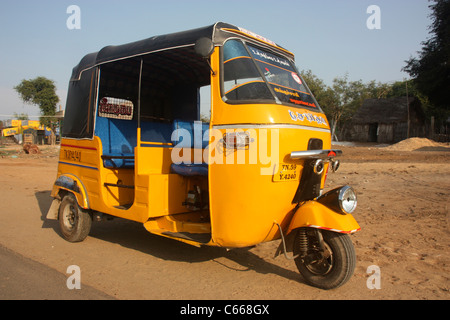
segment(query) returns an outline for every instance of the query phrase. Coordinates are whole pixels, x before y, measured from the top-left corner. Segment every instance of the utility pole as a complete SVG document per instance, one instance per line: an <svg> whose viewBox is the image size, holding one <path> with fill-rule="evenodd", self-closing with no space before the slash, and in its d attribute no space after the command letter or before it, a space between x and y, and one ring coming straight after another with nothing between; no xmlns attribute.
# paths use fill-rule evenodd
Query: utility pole
<svg viewBox="0 0 450 320"><path fill-rule="evenodd" d="M405 81L406 89L406 93L407 111L407 138L410 138L410 112L409 103L408 86L408 80Z"/></svg>

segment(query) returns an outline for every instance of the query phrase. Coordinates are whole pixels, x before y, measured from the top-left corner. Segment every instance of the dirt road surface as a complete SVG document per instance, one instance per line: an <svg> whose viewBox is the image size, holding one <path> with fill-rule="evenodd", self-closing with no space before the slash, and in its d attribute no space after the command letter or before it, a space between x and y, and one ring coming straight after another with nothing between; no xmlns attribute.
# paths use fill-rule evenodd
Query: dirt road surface
<svg viewBox="0 0 450 320"><path fill-rule="evenodd" d="M345 184L354 186L359 198L358 207L354 215L362 227L361 231L351 236L358 257L355 273L348 283L338 289L325 291L306 285L297 271L294 262L281 257L273 258L279 241L262 244L252 248L230 250L208 247L198 248L148 233L141 224L119 219L93 224L90 236L83 242L74 244L66 241L61 237L57 221L46 220L46 214L51 202L50 193L56 174L58 148L44 147L39 155L28 155L16 149L0 148L0 245L66 276L47 281L62 281L61 294L65 294L68 265L80 266L82 283L116 299L242 299L246 300L265 299L284 300L325 299L370 299L381 300L404 299L433 299L446 300L450 298L450 220L448 204L450 197L450 150L446 147L419 146L418 151L364 145L356 147L340 146L344 153L340 170L328 176L326 190ZM374 288L369 267L375 265L380 269L380 289ZM7 299L11 284L0 278L1 297ZM30 299L45 299L36 292ZM33 286L31 277L22 286Z"/></svg>
<svg viewBox="0 0 450 320"><path fill-rule="evenodd" d="M74 273L66 274L61 273L47 266L22 256L0 245L0 300L79 300L112 300L113 298L91 287L84 285L74 286L75 281L70 278ZM67 282L68 282L72 290L68 290Z"/></svg>

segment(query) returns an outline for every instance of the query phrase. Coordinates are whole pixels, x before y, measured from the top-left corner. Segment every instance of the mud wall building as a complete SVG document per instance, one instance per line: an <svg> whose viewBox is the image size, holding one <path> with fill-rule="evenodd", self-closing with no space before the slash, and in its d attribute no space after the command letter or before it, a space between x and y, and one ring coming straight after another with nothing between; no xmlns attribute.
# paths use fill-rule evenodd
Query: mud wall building
<svg viewBox="0 0 450 320"><path fill-rule="evenodd" d="M364 101L362 106L353 117L347 139L351 141L387 143L395 143L410 137L424 137L426 134L426 119L420 101L416 98L396 97L385 99L368 99Z"/></svg>

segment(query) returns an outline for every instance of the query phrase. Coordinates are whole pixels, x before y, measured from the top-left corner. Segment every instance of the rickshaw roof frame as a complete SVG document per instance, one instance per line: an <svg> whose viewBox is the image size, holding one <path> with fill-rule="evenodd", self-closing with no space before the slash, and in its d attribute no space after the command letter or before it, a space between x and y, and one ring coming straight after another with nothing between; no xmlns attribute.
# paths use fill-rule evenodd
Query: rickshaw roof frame
<svg viewBox="0 0 450 320"><path fill-rule="evenodd" d="M230 37L230 33L243 37L247 37L278 50L291 58L295 57L292 53L278 45L265 38L234 25L222 22L218 22L209 26L168 34L155 36L142 40L120 45L115 45L107 46L96 52L85 55L78 64L73 69L70 81L77 81L81 79L81 74L85 71L100 65L116 61L147 55L152 53L185 47L194 46L196 41L202 37L206 37L212 40L215 45L222 45L225 40Z"/></svg>
<svg viewBox="0 0 450 320"><path fill-rule="evenodd" d="M138 77L142 78L142 64L144 59L158 53L170 52L192 48L192 53L198 38L209 38L215 46L222 46L227 39L236 38L252 42L275 51L289 59L294 60L294 55L280 46L265 38L247 30L224 22L218 22L209 26L168 34L155 36L142 40L120 45L107 46L96 52L85 55L73 69L69 84L66 106L65 123L62 137L77 139L92 139L94 134L96 106L91 105L91 101L98 98L99 90L93 90L93 83L100 80L100 66L117 63L128 60L140 60L141 70ZM138 118L140 125L140 102L141 94L139 93L137 102Z"/></svg>

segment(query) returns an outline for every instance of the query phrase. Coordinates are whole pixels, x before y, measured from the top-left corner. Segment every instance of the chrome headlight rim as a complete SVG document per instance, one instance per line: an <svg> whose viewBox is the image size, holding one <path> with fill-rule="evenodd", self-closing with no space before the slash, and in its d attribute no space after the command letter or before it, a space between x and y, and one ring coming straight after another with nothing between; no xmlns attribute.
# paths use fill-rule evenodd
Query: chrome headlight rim
<svg viewBox="0 0 450 320"><path fill-rule="evenodd" d="M347 185L345 186L344 186L339 190L338 199L339 206L342 212L346 214L350 214L354 212L356 208L357 204L357 197L355 192L353 188Z"/></svg>
<svg viewBox="0 0 450 320"><path fill-rule="evenodd" d="M353 188L347 185L333 189L327 192L316 199L317 203L318 202L339 214L345 215L353 213L356 208L357 204L357 197L355 192Z"/></svg>

